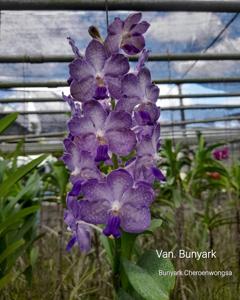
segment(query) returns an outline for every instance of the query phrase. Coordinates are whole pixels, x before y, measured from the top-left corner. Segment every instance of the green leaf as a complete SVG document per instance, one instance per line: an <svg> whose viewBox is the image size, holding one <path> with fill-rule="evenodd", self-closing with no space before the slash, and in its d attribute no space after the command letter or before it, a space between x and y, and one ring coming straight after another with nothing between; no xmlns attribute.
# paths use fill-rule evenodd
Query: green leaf
<svg viewBox="0 0 240 300"><path fill-rule="evenodd" d="M23 177L38 165L44 160L46 159L47 155L44 154L37 158L33 160L27 164L23 166L22 166L4 181L0 186L0 197L5 197L9 192L12 186Z"/></svg>
<svg viewBox="0 0 240 300"><path fill-rule="evenodd" d="M18 114L19 113L15 112L13 113L12 113L4 117L0 120L0 133L1 133L6 129L17 119L18 115Z"/></svg>
<svg viewBox="0 0 240 300"><path fill-rule="evenodd" d="M149 250L144 253L140 258L138 262L138 265L148 272L149 275L154 279L158 286L165 294L169 295L170 291L174 288L175 282L175 276L166 275L162 276L159 275L159 270L166 272L166 271L173 272L174 268L170 259L162 258L158 257L156 252L152 250Z"/></svg>
<svg viewBox="0 0 240 300"><path fill-rule="evenodd" d="M0 290L6 286L4 285L7 285L12 279L12 275L13 274L9 273L8 274L1 278L0 279Z"/></svg>
<svg viewBox="0 0 240 300"><path fill-rule="evenodd" d="M113 254L114 244L113 240L109 238L102 234L101 236L100 234L100 240L105 249L107 256L108 259L110 264L111 264L112 267L113 265Z"/></svg>
<svg viewBox="0 0 240 300"><path fill-rule="evenodd" d="M26 216L31 214L37 211L40 207L37 205L29 207L28 208L22 209L16 213L10 216L7 220L3 221L0 225L0 234L8 227L13 225L17 223L22 220L22 218L26 217Z"/></svg>
<svg viewBox="0 0 240 300"><path fill-rule="evenodd" d="M60 195L62 195L62 196L66 193L66 189L68 181L68 173L65 166L62 162L58 162L54 164L53 165L53 173L56 180L59 188L60 190Z"/></svg>
<svg viewBox="0 0 240 300"><path fill-rule="evenodd" d="M129 259L131 258L131 256L135 241L138 235L139 234L135 234L126 232L122 232L121 243L121 247L122 257Z"/></svg>
<svg viewBox="0 0 240 300"><path fill-rule="evenodd" d="M147 300L167 300L169 299L168 295L163 292L158 285L154 279L147 271L129 261L125 260L123 262L123 266L129 281L132 286L140 296Z"/></svg>
<svg viewBox="0 0 240 300"><path fill-rule="evenodd" d="M134 300L126 291L121 288L118 293L118 300Z"/></svg>
<svg viewBox="0 0 240 300"><path fill-rule="evenodd" d="M31 266L34 266L36 264L38 257L39 253L38 248L34 247L36 248L32 248L30 254L30 260Z"/></svg>
<svg viewBox="0 0 240 300"><path fill-rule="evenodd" d="M154 233L154 231L160 227L161 227L162 223L162 220L160 219L152 219L151 221L151 225L149 227L145 232L146 233Z"/></svg>
<svg viewBox="0 0 240 300"><path fill-rule="evenodd" d="M6 258L12 254L19 248L23 245L24 245L25 241L22 239L20 240L15 242L8 246L0 255L0 263L2 263Z"/></svg>

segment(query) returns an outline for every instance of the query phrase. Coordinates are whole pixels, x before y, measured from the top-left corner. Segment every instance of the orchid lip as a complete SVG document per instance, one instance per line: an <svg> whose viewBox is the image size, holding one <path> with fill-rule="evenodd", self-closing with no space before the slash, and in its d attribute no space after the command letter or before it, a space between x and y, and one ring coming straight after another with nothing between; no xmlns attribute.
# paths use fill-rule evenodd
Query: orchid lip
<svg viewBox="0 0 240 300"><path fill-rule="evenodd" d="M120 224L121 222L120 217L112 214L110 214L107 221L107 224L104 230L103 229L103 233L107 236L111 237L118 238L121 236L120 228Z"/></svg>

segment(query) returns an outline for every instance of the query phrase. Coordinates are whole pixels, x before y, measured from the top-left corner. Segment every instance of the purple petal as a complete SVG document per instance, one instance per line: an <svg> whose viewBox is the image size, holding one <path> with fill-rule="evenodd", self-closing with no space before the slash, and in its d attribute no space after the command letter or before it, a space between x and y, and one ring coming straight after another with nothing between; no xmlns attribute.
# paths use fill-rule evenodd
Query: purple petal
<svg viewBox="0 0 240 300"><path fill-rule="evenodd" d="M97 149L97 153L95 159L96 162L99 162L108 160L110 158L108 154L108 145L99 145Z"/></svg>
<svg viewBox="0 0 240 300"><path fill-rule="evenodd" d="M148 59L149 53L151 51L144 49L143 50L141 54L140 54L136 68L136 70L139 72L143 67L144 69L145 63Z"/></svg>
<svg viewBox="0 0 240 300"><path fill-rule="evenodd" d="M118 34L122 33L124 23L120 18L116 17L112 23L108 26L108 33L116 35L114 34Z"/></svg>
<svg viewBox="0 0 240 300"><path fill-rule="evenodd" d="M106 51L103 44L97 40L93 39L89 44L87 47L85 54L86 59L94 68L96 72L101 72L104 66L107 56Z"/></svg>
<svg viewBox="0 0 240 300"><path fill-rule="evenodd" d="M97 139L95 134L86 134L84 135L78 136L74 136L76 137L74 138L78 140L80 145L81 145L81 150L83 151L90 152L91 156L95 157L97 149L97 148L99 145L99 143Z"/></svg>
<svg viewBox="0 0 240 300"><path fill-rule="evenodd" d="M86 199L90 201L95 201L99 199L105 199L109 201L111 201L111 191L107 184L103 182L101 182L101 183L94 179L91 179L82 185L82 191Z"/></svg>
<svg viewBox="0 0 240 300"><path fill-rule="evenodd" d="M106 39L104 43L105 47L107 50L109 57L112 54L116 54L120 51L119 50L120 45L122 36L121 33L119 34L115 34L113 35L109 34Z"/></svg>
<svg viewBox="0 0 240 300"><path fill-rule="evenodd" d="M118 155L125 156L129 154L133 149L136 144L136 138L134 132L128 129L118 129L116 130L108 130L105 135L108 141L109 149L112 152L117 154Z"/></svg>
<svg viewBox="0 0 240 300"><path fill-rule="evenodd" d="M106 224L108 216L108 212L110 209L110 202L107 200L103 198L101 199L99 196L98 200L93 201L85 200L80 201L81 209L81 217L83 221L93 224Z"/></svg>
<svg viewBox="0 0 240 300"><path fill-rule="evenodd" d="M65 210L64 215L64 221L71 229L74 228L76 221L76 220L73 215L71 211L69 210Z"/></svg>
<svg viewBox="0 0 240 300"><path fill-rule="evenodd" d="M71 63L69 65L69 71L70 75L74 80L78 81L82 81L90 78L94 79L95 73L95 71L93 67L84 59L76 59Z"/></svg>
<svg viewBox="0 0 240 300"><path fill-rule="evenodd" d="M63 92L62 94L63 100L67 102L71 110L72 115L76 115L80 116L81 114L81 109L78 102L77 104L76 101L70 96L72 95L66 96L65 96Z"/></svg>
<svg viewBox="0 0 240 300"><path fill-rule="evenodd" d="M105 64L104 69L104 73L105 75L114 76L114 77L126 74L129 70L130 67L129 66L128 60L124 55L120 54L115 54L108 58Z"/></svg>
<svg viewBox="0 0 240 300"><path fill-rule="evenodd" d="M68 40L73 52L77 58L82 58L82 56L79 51L78 47L75 45L75 41L70 37L67 37Z"/></svg>
<svg viewBox="0 0 240 300"><path fill-rule="evenodd" d="M72 97L79 101L84 102L88 101L92 99L95 93L97 85L96 87L96 83L94 77L90 77L85 80L82 80L81 83L80 83L75 80L72 81L70 86L70 90Z"/></svg>
<svg viewBox="0 0 240 300"><path fill-rule="evenodd" d="M130 73L130 74L125 75L122 81L122 90L123 96L125 96L129 98L136 97L141 97L141 91L139 88L139 82L138 77L134 74Z"/></svg>
<svg viewBox="0 0 240 300"><path fill-rule="evenodd" d="M107 117L107 114L100 103L94 100L93 100L84 104L83 108L84 116L90 119L93 124L94 128L95 126L95 131L99 129L103 128L104 123Z"/></svg>
<svg viewBox="0 0 240 300"><path fill-rule="evenodd" d="M80 218L80 210L79 201L75 199L77 198L72 196L71 197L70 193L68 193L67 198L67 205L68 211L72 214L75 219L75 220L79 220Z"/></svg>
<svg viewBox="0 0 240 300"><path fill-rule="evenodd" d="M145 136L147 137L143 137L143 138L139 144L137 146L137 153L139 157L147 155L152 156L155 154L156 150L153 145L151 137Z"/></svg>
<svg viewBox="0 0 240 300"><path fill-rule="evenodd" d="M113 236L115 238L119 238L121 236L120 227L120 223L121 221L119 217L114 215L110 215L108 218L107 224L103 232L106 236Z"/></svg>
<svg viewBox="0 0 240 300"><path fill-rule="evenodd" d="M124 194L122 199L122 203L123 201L124 205L129 204L133 205L137 207L142 206L148 206L153 202L154 198L154 192L150 185L143 182L139 182L135 188L128 189Z"/></svg>
<svg viewBox="0 0 240 300"><path fill-rule="evenodd" d="M91 239L90 232L87 225L78 224L77 226L76 235L77 240L80 250L85 253L89 251L91 247Z"/></svg>
<svg viewBox="0 0 240 300"><path fill-rule="evenodd" d="M70 132L73 136L79 135L94 134L95 134L96 130L92 121L89 117L80 117L82 118L77 117L72 117L68 123L68 127Z"/></svg>
<svg viewBox="0 0 240 300"><path fill-rule="evenodd" d="M150 24L148 22L144 21L143 21L139 23L134 26L131 31L132 34L143 34L147 31L150 26Z"/></svg>
<svg viewBox="0 0 240 300"><path fill-rule="evenodd" d="M151 101L151 102L156 103L157 100L159 95L159 89L156 85L152 84L147 87L146 88L146 98Z"/></svg>
<svg viewBox="0 0 240 300"><path fill-rule="evenodd" d="M135 106L139 104L140 100L138 97L130 97L132 98L128 98L122 99L117 102L115 110L118 111L124 111L130 113L131 113Z"/></svg>
<svg viewBox="0 0 240 300"><path fill-rule="evenodd" d="M121 48L129 55L133 55L137 54L142 51L145 46L145 41L143 36L141 35L137 36L132 36L124 40L124 44Z"/></svg>
<svg viewBox="0 0 240 300"><path fill-rule="evenodd" d="M166 178L162 172L158 168L154 167L150 168L152 169L152 172L155 178L160 181L166 181Z"/></svg>
<svg viewBox="0 0 240 300"><path fill-rule="evenodd" d="M121 226L122 227L124 231L132 233L139 233L145 231L150 225L151 220L151 216L149 208L145 207L146 206L139 207L129 204L127 204L122 207Z"/></svg>
<svg viewBox="0 0 240 300"><path fill-rule="evenodd" d="M107 183L111 191L113 201L115 200L119 200L121 199L124 192L128 189L132 187L133 183L133 179L132 177L126 170L122 169L118 169L111 172L107 177Z"/></svg>
<svg viewBox="0 0 240 300"><path fill-rule="evenodd" d="M120 99L122 95L121 90L121 83L122 85L121 79L120 77L116 77L108 76L106 74L105 79L106 83L108 87L108 91L109 91L111 97L115 99Z"/></svg>
<svg viewBox="0 0 240 300"><path fill-rule="evenodd" d="M82 184L82 180L79 180L75 182L69 194L71 196L78 196L80 193Z"/></svg>
<svg viewBox="0 0 240 300"><path fill-rule="evenodd" d="M66 152L63 154L62 159L69 169L71 171L72 171L76 168L80 168L79 167L81 163L81 157L80 152L81 154L80 146L76 143L72 141L70 141L70 142L66 144L65 149Z"/></svg>
<svg viewBox="0 0 240 300"><path fill-rule="evenodd" d="M75 236L73 236L68 243L66 247L66 251L68 251L69 252L76 242L77 241L77 237Z"/></svg>
<svg viewBox="0 0 240 300"><path fill-rule="evenodd" d="M125 31L129 31L133 25L137 24L141 19L142 18L142 14L140 13L133 13L129 15L126 19L124 23L124 29Z"/></svg>
<svg viewBox="0 0 240 300"><path fill-rule="evenodd" d="M138 140L140 141L145 137L151 137L153 134L154 127L152 126L145 125L143 126L136 126L134 129L134 131L136 135Z"/></svg>
<svg viewBox="0 0 240 300"><path fill-rule="evenodd" d="M123 128L130 128L132 125L132 119L130 114L126 112L122 111L112 111L108 116L105 123L105 129L106 131L109 130Z"/></svg>
<svg viewBox="0 0 240 300"><path fill-rule="evenodd" d="M145 67L146 68L142 68L139 72L138 74L138 78L142 91L143 89L144 93L147 86L152 84L151 79L151 75L149 70Z"/></svg>
<svg viewBox="0 0 240 300"><path fill-rule="evenodd" d="M154 104L149 102L147 103L143 103L135 107L134 112L134 117L138 125L144 126L145 125L154 125L159 118L160 114L160 108L159 108Z"/></svg>

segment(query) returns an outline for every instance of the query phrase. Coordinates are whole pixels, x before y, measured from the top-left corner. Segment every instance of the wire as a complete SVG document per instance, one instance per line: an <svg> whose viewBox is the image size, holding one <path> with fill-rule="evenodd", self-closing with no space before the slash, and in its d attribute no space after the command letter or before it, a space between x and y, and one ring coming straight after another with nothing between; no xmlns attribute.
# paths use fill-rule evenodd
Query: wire
<svg viewBox="0 0 240 300"><path fill-rule="evenodd" d="M109 20L108 5L108 0L105 0L105 5L106 19L106 25L108 29L109 24Z"/></svg>
<svg viewBox="0 0 240 300"><path fill-rule="evenodd" d="M235 13L234 15L227 23L217 35L210 43L202 52L202 53L206 53L220 38L223 34L236 19L239 15L239 11L238 13ZM181 79L185 78L185 77L195 66L199 60L195 60L195 61L185 72L182 76Z"/></svg>

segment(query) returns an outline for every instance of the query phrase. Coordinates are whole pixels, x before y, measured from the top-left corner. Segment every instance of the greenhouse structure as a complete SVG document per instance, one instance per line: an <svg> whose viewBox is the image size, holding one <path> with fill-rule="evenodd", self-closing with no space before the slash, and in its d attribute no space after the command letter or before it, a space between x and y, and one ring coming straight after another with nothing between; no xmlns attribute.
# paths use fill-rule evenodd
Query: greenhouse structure
<svg viewBox="0 0 240 300"><path fill-rule="evenodd" d="M240 290L240 0L7 0L0 0L0 284L0 300L113 300L239 300Z"/></svg>

